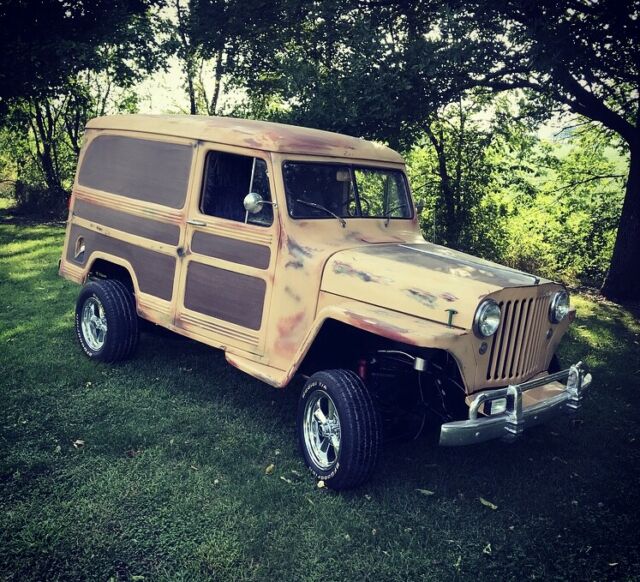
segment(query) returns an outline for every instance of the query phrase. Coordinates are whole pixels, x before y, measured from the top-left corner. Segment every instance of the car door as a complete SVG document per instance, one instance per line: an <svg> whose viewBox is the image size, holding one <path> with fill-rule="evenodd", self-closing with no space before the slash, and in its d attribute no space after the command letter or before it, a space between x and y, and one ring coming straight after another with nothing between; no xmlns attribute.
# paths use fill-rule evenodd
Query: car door
<svg viewBox="0 0 640 582"><path fill-rule="evenodd" d="M240 148L202 144L199 149L196 167L196 180L191 192L184 245L179 251L180 277L175 323L184 333L208 344L223 348L233 346L254 354L262 354L264 349L264 329L270 303L277 245L277 213L271 203L274 190L269 154L261 151L248 151ZM244 197L251 192L258 193L265 201L260 212L248 215L243 206Z"/></svg>

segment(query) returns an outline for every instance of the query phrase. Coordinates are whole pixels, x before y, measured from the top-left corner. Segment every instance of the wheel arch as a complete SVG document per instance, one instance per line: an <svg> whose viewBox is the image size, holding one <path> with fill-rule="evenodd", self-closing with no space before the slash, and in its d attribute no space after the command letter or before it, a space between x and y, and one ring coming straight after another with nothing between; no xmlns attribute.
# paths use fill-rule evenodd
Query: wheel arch
<svg viewBox="0 0 640 582"><path fill-rule="evenodd" d="M287 376L290 378L297 373L308 375L316 370L346 366L354 361L354 354L391 347L415 353L422 352L444 352L452 356L460 369L462 368L463 350L468 342L459 341L467 335L464 330L448 328L441 324L370 306L359 304L363 309L330 308L321 312L315 324L300 348L296 359ZM336 359L336 351L339 355Z"/></svg>
<svg viewBox="0 0 640 582"><path fill-rule="evenodd" d="M132 265L127 261L119 257L98 252L94 252L89 259L84 282L91 278L105 278L119 280L126 286L133 295L135 300L139 291L138 282Z"/></svg>

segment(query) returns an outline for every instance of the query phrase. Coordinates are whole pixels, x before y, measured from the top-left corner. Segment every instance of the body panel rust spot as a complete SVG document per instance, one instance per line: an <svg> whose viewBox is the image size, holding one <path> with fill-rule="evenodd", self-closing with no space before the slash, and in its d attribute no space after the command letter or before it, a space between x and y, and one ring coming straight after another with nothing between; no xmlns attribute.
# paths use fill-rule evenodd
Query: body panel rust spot
<svg viewBox="0 0 640 582"><path fill-rule="evenodd" d="M429 292L413 288L406 290L406 293L411 297L415 299L427 307L434 308L437 302L437 297L433 294Z"/></svg>
<svg viewBox="0 0 640 582"><path fill-rule="evenodd" d="M294 300L294 301L299 302L301 301L301 296L294 292L289 286L285 286L284 290L286 294Z"/></svg>
<svg viewBox="0 0 640 582"><path fill-rule="evenodd" d="M407 335L409 330L394 325L389 323L367 317L347 310L345 313L354 326L377 335L381 335L388 338L399 342L412 344L414 343Z"/></svg>
<svg viewBox="0 0 640 582"><path fill-rule="evenodd" d="M447 292L440 294L441 298L449 302L453 302L458 300L458 297L451 293Z"/></svg>
<svg viewBox="0 0 640 582"><path fill-rule="evenodd" d="M275 348L278 352L285 353L292 353L296 351L301 339L300 336L303 329L301 326L305 318L305 310L303 310L282 318L277 325L278 338L275 343Z"/></svg>
<svg viewBox="0 0 640 582"><path fill-rule="evenodd" d="M354 276L365 282L384 283L390 283L391 280L354 268L353 266L347 263L339 261L335 261L333 265L333 271L337 274L342 274L350 276Z"/></svg>
<svg viewBox="0 0 640 582"><path fill-rule="evenodd" d="M294 257L298 259L309 258L313 256L313 250L308 247L305 247L299 244L292 238L288 236L287 241L287 247L290 254Z"/></svg>

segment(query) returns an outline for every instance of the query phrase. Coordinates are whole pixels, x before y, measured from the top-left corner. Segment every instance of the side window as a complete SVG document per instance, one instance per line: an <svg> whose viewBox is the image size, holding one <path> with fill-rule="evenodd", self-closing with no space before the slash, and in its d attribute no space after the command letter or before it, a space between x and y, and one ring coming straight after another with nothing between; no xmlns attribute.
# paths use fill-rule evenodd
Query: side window
<svg viewBox="0 0 640 582"><path fill-rule="evenodd" d="M244 222L246 213L243 204L245 196L251 192L257 193L266 201L271 201L271 197L266 162L259 158L228 153L211 151L207 154L200 209L203 214L240 222ZM261 211L256 214L249 214L248 223L263 226L270 226L273 221L273 210L271 204L264 204Z"/></svg>

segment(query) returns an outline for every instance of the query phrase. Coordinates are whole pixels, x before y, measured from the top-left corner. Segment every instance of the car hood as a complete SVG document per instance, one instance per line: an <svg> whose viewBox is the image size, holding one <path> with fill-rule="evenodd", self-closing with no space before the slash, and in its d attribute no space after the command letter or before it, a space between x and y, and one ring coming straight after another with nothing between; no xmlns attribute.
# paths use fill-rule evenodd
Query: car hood
<svg viewBox="0 0 640 582"><path fill-rule="evenodd" d="M340 251L331 256L325 266L321 289L326 292L361 301L400 312L448 324L453 309L452 324L456 327L470 329L477 306L482 298L489 294L508 287L532 286L548 282L532 275L505 267L470 255L426 242L415 244L392 244L372 245Z"/></svg>

